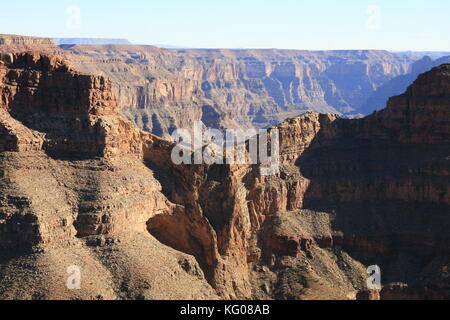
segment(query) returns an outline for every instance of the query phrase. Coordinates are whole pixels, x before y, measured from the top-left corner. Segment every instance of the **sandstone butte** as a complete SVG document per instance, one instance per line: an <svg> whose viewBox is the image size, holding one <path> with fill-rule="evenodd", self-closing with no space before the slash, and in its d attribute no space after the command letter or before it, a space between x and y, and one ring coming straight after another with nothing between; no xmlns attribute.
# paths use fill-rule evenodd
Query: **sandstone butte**
<svg viewBox="0 0 450 320"><path fill-rule="evenodd" d="M258 166L220 165L175 166L170 160L172 143L139 129L120 115L111 81L104 77L81 74L58 56L29 52L0 55L0 299L421 299L449 299L450 237L450 64L444 64L422 75L401 95L390 99L387 108L363 119L347 120L335 115L309 112L280 124L281 170L277 176L261 177ZM382 269L383 290L375 292L366 291L366 267L377 263ZM67 266L78 265L82 271L82 290L70 290L66 288Z"/></svg>

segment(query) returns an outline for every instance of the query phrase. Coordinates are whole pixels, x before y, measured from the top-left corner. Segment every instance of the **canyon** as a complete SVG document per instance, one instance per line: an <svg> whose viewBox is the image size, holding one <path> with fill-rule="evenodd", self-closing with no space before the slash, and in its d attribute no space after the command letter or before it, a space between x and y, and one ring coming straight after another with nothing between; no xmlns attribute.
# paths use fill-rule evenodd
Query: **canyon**
<svg viewBox="0 0 450 320"><path fill-rule="evenodd" d="M385 82L410 73L410 60L387 62L395 56L385 52L309 52L201 50L173 51L141 46L54 46L45 41L30 44L21 38L0 42L0 245L0 299L417 299L446 299L450 297L449 265L450 159L450 64L442 64L418 76L405 92L388 100L387 107L361 119L345 119L339 113L347 113L347 107L361 104ZM200 118L210 127L269 127L280 131L280 173L272 176L262 176L258 165L174 165L171 160L173 143L161 137ZM368 265L380 265L384 287L379 291L368 291L366 282ZM66 288L67 267L79 266L82 273L81 291ZM305 91L295 100L301 87L318 88L322 80L334 89L334 98L318 91ZM320 112L307 111L319 101L323 102ZM356 82L341 81L340 74L350 74ZM298 61L307 58L316 61L307 66ZM302 79L304 86L294 86L292 79ZM323 72L332 78L312 78ZM26 52L31 46L41 52ZM333 58L345 64L332 64ZM338 85L347 82L349 89Z"/></svg>
<svg viewBox="0 0 450 320"><path fill-rule="evenodd" d="M419 74L413 71L413 65L419 58L406 55L375 50L345 51L303 51L270 49L255 50L162 49L151 46L114 44L110 45L95 45L69 44L57 46L51 39L0 35L0 52L18 52L26 50L36 50L65 57L81 73L104 75L113 81L113 90L117 98L121 114L133 122L141 129L166 138L177 128L191 128L194 120L201 120L210 128L266 128L308 111L342 114L352 118L370 114L374 111L370 106L375 104L377 109L383 108L389 96L377 94L378 90L382 91L384 85L401 76L413 77L409 83ZM402 93L406 87L398 86L391 96ZM104 40L98 43L108 43Z"/></svg>
<svg viewBox="0 0 450 320"><path fill-rule="evenodd" d="M160 136L167 136L177 128L191 127L194 119L201 119L207 126L215 128L266 128L307 111L347 114L351 116L360 116L359 109L376 88L398 76L407 74L412 60L406 57L381 51L341 51L319 52L276 50L170 50L141 46L61 46L79 71L88 73L101 74L110 78L117 84L115 90L123 114L141 128ZM126 89L121 86L126 82Z"/></svg>

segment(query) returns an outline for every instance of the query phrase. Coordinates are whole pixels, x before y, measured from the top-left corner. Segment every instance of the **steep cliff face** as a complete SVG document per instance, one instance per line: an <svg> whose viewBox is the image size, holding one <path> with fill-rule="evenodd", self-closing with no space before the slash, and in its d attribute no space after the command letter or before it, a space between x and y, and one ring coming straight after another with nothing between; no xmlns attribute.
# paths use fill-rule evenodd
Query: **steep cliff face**
<svg viewBox="0 0 450 320"><path fill-rule="evenodd" d="M121 45L62 45L58 47L49 39L5 35L0 37L0 52L19 52L25 50L36 50L61 55L72 62L76 69L86 73L103 75L111 79L122 113L140 128L160 136L167 136L176 128L191 127L194 121L201 120L210 127L245 128L249 127L266 128L308 111L340 113L355 117L372 112L372 102L383 98L376 98L383 93L383 85L400 76L409 74L414 59L408 56L381 51L321 51L265 50L170 50L147 46ZM375 92L380 87L380 93Z"/></svg>
<svg viewBox="0 0 450 320"><path fill-rule="evenodd" d="M434 60L428 56L425 56L419 60L415 61L411 66L410 73L396 77L380 86L373 94L372 93L360 110L361 113L368 114L385 108L386 104L390 97L402 94L408 87L419 75L445 63L450 63L450 56L440 57Z"/></svg>
<svg viewBox="0 0 450 320"><path fill-rule="evenodd" d="M359 120L348 120L322 115L308 114L279 126L283 164L281 175L255 184L249 194L253 202L263 206L257 212L268 216L287 210L307 209L329 213L332 236L312 240L320 246L324 244L345 250L350 256L366 265L377 264L381 266L385 288L381 293L381 298L448 298L449 279L447 274L449 251L449 227L450 165L449 159L450 141L450 65L443 65L420 76L403 95L390 99L387 108L369 117ZM302 242L294 232L266 240L275 251L286 253L285 248L303 248L311 246L311 242Z"/></svg>
<svg viewBox="0 0 450 320"><path fill-rule="evenodd" d="M402 95L391 99L386 109L364 119L350 120L334 115L309 112L280 124L280 174L262 177L259 166L237 165L174 165L171 160L172 143L140 130L121 117L113 93L113 84L106 77L81 75L61 58L35 53L1 54L0 64L0 297L5 298L37 299L42 298L123 299L186 298L345 299L368 298L448 298L449 225L450 187L449 173L450 127L450 65L444 65L424 74ZM384 289L380 292L366 292L366 267L374 264L381 266ZM68 266L81 267L83 290L74 292L66 288ZM250 72L262 72L256 65ZM231 77L234 71L220 77Z"/></svg>
<svg viewBox="0 0 450 320"><path fill-rule="evenodd" d="M169 50L143 46L62 46L68 59L81 71L105 75L113 80L123 114L144 129L158 135L166 135L179 127L191 127L194 120L201 120L210 127L220 128L269 127L309 110L320 112L343 113L356 115L368 97L380 86L393 78L407 73L413 60L404 56L381 51L325 51L321 52L274 50Z"/></svg>
<svg viewBox="0 0 450 320"><path fill-rule="evenodd" d="M213 243L213 258L202 263L211 283L223 296L289 299L343 299L448 298L449 279L447 275L449 251L448 241L450 181L448 177L450 144L449 121L450 65L444 65L423 75L402 95L391 99L386 109L366 118L358 120L342 119L335 115L308 113L285 122L276 128L280 130L281 169L279 175L266 177L261 176L257 167L237 166L222 166L204 167L173 175L173 171L166 171L163 188L168 197L187 207L195 207L194 215L172 217L162 215L150 220L149 231L165 243L181 251L189 252L201 260L205 251ZM377 265L381 266L384 289L380 292L368 292L366 266ZM212 228L208 238L192 233L184 238L176 238L173 234L188 234L192 223L201 216L208 219L207 227ZM194 195L195 202L185 203L187 193ZM166 230L173 229L174 233L165 234ZM181 180L181 185L169 182ZM198 245L204 249L198 252Z"/></svg>
<svg viewBox="0 0 450 320"><path fill-rule="evenodd" d="M33 46L50 46L54 45L54 43L51 39L47 38L30 37L26 36L14 35L1 35L0 33L0 45L10 46L15 47L20 46L24 46L25 48L26 49L30 49L32 45Z"/></svg>
<svg viewBox="0 0 450 320"><path fill-rule="evenodd" d="M156 215L173 211L175 207L161 192L161 187L150 169L144 165L144 142L148 144L156 138L139 130L118 115L118 109L112 93L110 81L100 76L87 76L76 72L60 58L36 53L0 55L0 132L1 136L0 171L0 243L0 297L4 299L167 299L176 298L180 299L215 298L215 294L204 278L203 273L193 258L164 246L150 236L146 229L147 220ZM67 268L77 266L81 272L81 290L68 290L67 285Z"/></svg>
<svg viewBox="0 0 450 320"><path fill-rule="evenodd" d="M28 51L39 50L50 53L57 53L61 52L60 48L49 38L45 38L33 37L17 35L0 34L0 53L10 53Z"/></svg>

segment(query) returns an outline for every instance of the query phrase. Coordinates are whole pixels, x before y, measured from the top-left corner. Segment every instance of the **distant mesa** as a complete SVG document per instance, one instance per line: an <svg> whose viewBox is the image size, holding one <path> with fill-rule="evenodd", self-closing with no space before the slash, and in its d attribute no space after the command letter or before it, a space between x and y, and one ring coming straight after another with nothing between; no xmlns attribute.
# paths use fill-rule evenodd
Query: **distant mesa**
<svg viewBox="0 0 450 320"><path fill-rule="evenodd" d="M13 46L16 48L21 48L21 46L26 45L32 45L36 46L43 45L53 45L52 39L40 37L35 37L16 35L4 34L0 34L0 45L5 46Z"/></svg>
<svg viewBox="0 0 450 320"><path fill-rule="evenodd" d="M132 45L132 44L129 40L125 39L117 39L97 38L53 38L54 42L58 45Z"/></svg>
<svg viewBox="0 0 450 320"><path fill-rule="evenodd" d="M151 44L155 47L163 49L194 49L194 48L187 46L181 46L166 44Z"/></svg>

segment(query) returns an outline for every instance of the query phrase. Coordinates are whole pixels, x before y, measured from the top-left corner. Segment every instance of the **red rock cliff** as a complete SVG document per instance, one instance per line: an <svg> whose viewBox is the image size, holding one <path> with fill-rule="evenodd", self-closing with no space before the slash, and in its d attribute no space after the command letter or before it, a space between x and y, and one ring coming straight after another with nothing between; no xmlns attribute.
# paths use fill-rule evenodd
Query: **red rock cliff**
<svg viewBox="0 0 450 320"><path fill-rule="evenodd" d="M102 297L126 299L153 298L234 298L333 299L378 298L379 292L365 292L366 265L381 265L385 285L380 298L410 297L445 298L449 282L445 272L449 259L448 213L450 204L449 157L449 65L444 65L421 76L404 95L390 99L388 108L364 119L349 120L333 115L308 113L280 124L281 170L279 175L262 177L258 166L176 166L170 161L171 143L140 131L119 116L109 80L102 77L81 75L59 58L35 53L2 55L0 67L1 112L0 117L0 191L0 225L1 253L5 261L0 293L5 298L74 297L63 287L66 266L79 264L93 281L76 296L87 299ZM283 75L293 72L288 65L275 71ZM257 65L248 72L262 72ZM32 267L38 274L26 273ZM28 249L23 253L12 248Z"/></svg>
<svg viewBox="0 0 450 320"><path fill-rule="evenodd" d="M216 298L216 293L205 280L202 270L193 258L164 246L147 233L147 221L155 215L172 212L176 207L162 194L161 186L143 162L144 144L156 143L158 139L135 128L131 123L118 115L118 107L111 90L111 82L104 77L84 75L73 70L68 64L58 57L31 52L0 55L0 254L2 261L0 284L0 298L5 299L190 299ZM67 288L67 267L79 267L83 278L81 290L72 291Z"/></svg>

